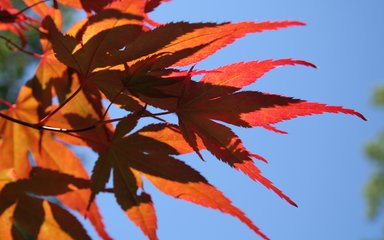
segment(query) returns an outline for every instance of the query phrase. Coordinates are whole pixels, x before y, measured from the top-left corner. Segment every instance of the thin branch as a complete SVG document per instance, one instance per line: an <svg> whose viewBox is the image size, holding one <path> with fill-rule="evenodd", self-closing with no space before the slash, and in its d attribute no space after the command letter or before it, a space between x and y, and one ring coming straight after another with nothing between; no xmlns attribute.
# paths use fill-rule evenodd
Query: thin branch
<svg viewBox="0 0 384 240"><path fill-rule="evenodd" d="M114 189L112 188L106 188L102 190L101 191L101 192L108 193L114 193Z"/></svg>
<svg viewBox="0 0 384 240"><path fill-rule="evenodd" d="M162 122L168 123L167 122L167 121L159 117L155 116L151 115L153 116L148 116L151 117Z"/></svg>
<svg viewBox="0 0 384 240"><path fill-rule="evenodd" d="M124 120L127 117L124 117L112 119L101 121L96 122L93 124L89 126L81 128L75 129L69 129L50 126L46 126L41 124L42 121L36 124L29 123L9 116L0 112L0 117L1 117L15 123L28 127L38 130L42 130L54 132L67 133L76 133L83 132L95 129L97 128L113 122ZM154 114L149 112L146 112L147 116L142 116L145 117L152 117L160 121L167 122L167 121L156 116L158 116L173 113L168 111L167 111L165 112L158 113ZM45 118L43 120L47 118L48 116L52 116L52 114L50 115L49 115ZM57 111L54 111L53 114Z"/></svg>
<svg viewBox="0 0 384 240"><path fill-rule="evenodd" d="M102 117L103 121L105 119L107 115L109 110L113 103L113 101L111 101L103 114Z"/></svg>
<svg viewBox="0 0 384 240"><path fill-rule="evenodd" d="M160 121L168 123L167 122L167 121L159 117L158 116L174 113L170 111L169 111L158 113L155 114L147 111L144 113L140 113L141 117L151 117ZM104 121L102 122L106 123L110 123L123 120L127 117L120 117L122 118L117 118ZM146 105L143 109L144 110L146 109Z"/></svg>
<svg viewBox="0 0 384 240"><path fill-rule="evenodd" d="M106 120L103 121L104 125L105 124L111 123L124 120L125 119L127 118L125 117L120 117L122 118L118 118Z"/></svg>
<svg viewBox="0 0 384 240"><path fill-rule="evenodd" d="M181 134L181 133L180 129L179 129L175 127L171 124L167 124L166 127L176 132Z"/></svg>
<svg viewBox="0 0 384 240"><path fill-rule="evenodd" d="M5 37L0 35L0 39L3 39L6 43L10 45L15 49L21 52L31 56L34 57L41 59L42 57L42 55L29 51L19 46L11 40Z"/></svg>
<svg viewBox="0 0 384 240"><path fill-rule="evenodd" d="M35 124L28 123L21 120L16 119L9 116L0 112L0 117L1 117L15 123L28 127L36 129L38 129Z"/></svg>
<svg viewBox="0 0 384 240"><path fill-rule="evenodd" d="M76 129L70 129L60 128L48 126L43 126L45 125L40 126L36 126L36 129L43 130L51 131L55 132L68 133L75 133L87 131L94 129L104 124L95 124L87 127Z"/></svg>
<svg viewBox="0 0 384 240"><path fill-rule="evenodd" d="M38 2L37 2L29 6L27 6L23 9L19 11L19 12L14 15L15 16L19 16L17 15L21 14L26 11L33 7L42 3L50 1L51 0L43 0Z"/></svg>
<svg viewBox="0 0 384 240"><path fill-rule="evenodd" d="M85 80L76 90L71 96L67 98L64 102L51 112L48 113L44 118L40 120L38 124L42 126L43 126L43 124L47 122L51 117L59 111L70 101L80 92L85 85L87 81Z"/></svg>
<svg viewBox="0 0 384 240"><path fill-rule="evenodd" d="M1 117L14 123L15 123L31 128L38 130L43 130L55 132L68 133L73 133L82 132L94 129L100 126L106 124L103 122L99 122L87 127L76 129L71 129L61 128L49 126L40 125L38 122L38 124L34 124L23 121L9 116L0 112L0 117Z"/></svg>
<svg viewBox="0 0 384 240"><path fill-rule="evenodd" d="M39 26L37 22L33 21L29 22L31 21L24 21L26 22L22 22L27 25L33 29L40 34L43 33L39 28Z"/></svg>
<svg viewBox="0 0 384 240"><path fill-rule="evenodd" d="M163 112L154 114L150 112L147 111L146 114L148 115L143 115L143 117L151 117L162 122L168 123L169 122L165 120L157 116L159 116L173 113L175 112L169 111Z"/></svg>
<svg viewBox="0 0 384 240"><path fill-rule="evenodd" d="M110 102L110 103L104 113L102 117L103 121L104 120L110 108L120 94L124 91L125 87L124 87L118 92L119 93L115 95Z"/></svg>
<svg viewBox="0 0 384 240"><path fill-rule="evenodd" d="M2 104L6 106L10 109L14 108L13 104L12 104L9 102L5 100L0 98L0 104Z"/></svg>
<svg viewBox="0 0 384 240"><path fill-rule="evenodd" d="M156 113L154 114L149 112L145 112L150 114L146 115L150 117L155 116L160 116L175 113L172 111L166 111L164 112ZM144 117L146 117L145 114Z"/></svg>

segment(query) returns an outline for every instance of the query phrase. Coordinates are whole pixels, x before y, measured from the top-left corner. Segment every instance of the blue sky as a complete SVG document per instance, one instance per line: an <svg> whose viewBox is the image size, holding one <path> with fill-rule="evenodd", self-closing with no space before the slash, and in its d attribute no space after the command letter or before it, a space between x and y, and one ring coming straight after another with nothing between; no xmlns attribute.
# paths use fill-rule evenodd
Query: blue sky
<svg viewBox="0 0 384 240"><path fill-rule="evenodd" d="M340 105L360 111L369 119L368 123L347 115L327 114L296 119L279 124L279 128L288 131L289 135L283 135L256 128L251 130L235 129L250 150L267 158L270 164L258 164L266 176L298 203L299 208L294 208L257 183L253 182L241 173L230 168L205 152L208 161L203 163L194 154L182 158L200 171L211 183L219 188L263 230L272 239L318 240L329 239L370 239L382 233L381 222L367 220L363 189L374 168L364 154L364 145L383 127L383 111L373 106L370 101L374 87L384 83L383 60L384 44L384 4L383 0L359 1L339 1L273 0L268 1L252 0L222 1L175 0L162 6L152 16L156 21L165 22L186 20L192 22L207 21L221 22L228 21L300 20L307 23L307 27L298 27L250 35L195 66L200 69L211 69L218 66L240 61L287 58L302 59L315 63L320 68L290 67L278 68L250 87L255 90L280 94L333 105ZM146 190L152 193L159 220L159 239L173 240L216 239L226 240L239 239L260 239L254 233L236 219L224 214L165 196L146 183ZM98 199L105 217L107 229L115 239L146 239L119 209L112 196L102 193ZM97 157L89 155L88 160Z"/></svg>

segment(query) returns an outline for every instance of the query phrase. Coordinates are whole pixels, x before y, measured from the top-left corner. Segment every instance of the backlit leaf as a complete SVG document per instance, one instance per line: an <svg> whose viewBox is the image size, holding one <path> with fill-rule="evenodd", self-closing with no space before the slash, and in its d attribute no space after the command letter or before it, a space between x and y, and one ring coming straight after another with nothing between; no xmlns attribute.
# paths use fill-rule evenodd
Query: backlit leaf
<svg viewBox="0 0 384 240"><path fill-rule="evenodd" d="M0 144L0 156L9 156L0 162L0 169L5 169L13 166L17 175L21 178L27 178L31 169L28 157L30 151L37 165L46 168L70 174L74 176L87 179L88 175L80 161L64 144L57 142L49 132L44 132L40 133L40 131L8 121L7 120L0 133L2 138L7 139ZM27 87L23 87L14 108L3 112L8 116L11 116L17 119L32 123L37 123L39 114L37 115L38 103L31 93L31 89ZM85 191L77 192L76 196L67 197L61 196L63 203L85 215L85 213L91 192ZM97 208L93 208L91 213L98 217L91 219L94 225L98 227L99 233L104 236L108 236L104 229L100 214ZM5 121L2 117L1 121Z"/></svg>
<svg viewBox="0 0 384 240"><path fill-rule="evenodd" d="M246 148L247 143L237 135L234 126L247 128L260 127L280 133L286 133L274 127L277 123L298 117L327 113L341 113L353 115L365 120L364 116L351 109L323 104L244 88L258 81L263 75L276 68L291 65L315 67L312 63L288 58L234 63L211 70L198 69L196 64L247 34L305 25L298 21L277 21L226 23L193 23L183 22L159 23L149 18L149 13L168 0L57 0L51 1L25 0L26 9L15 9L10 0L0 0L0 31L11 31L20 37L21 46L2 36L6 43L24 54L31 55L39 61L32 78L22 86L15 104L0 99L0 104L8 109L0 110L0 239L90 239L83 226L69 211L75 211L89 220L101 239L111 239L104 226L102 218L95 200L99 193L113 194L122 211L150 240L157 240L157 217L152 197L145 187L146 180L167 195L234 216L262 238L268 239L245 214L197 171L178 159L180 154L196 153L202 160L206 149L219 160L247 175L251 180L259 182L292 205L297 205L261 173L254 160L267 161ZM85 11L85 16L63 33L63 26L69 25L61 18L63 6ZM30 52L25 33L30 30L39 32L42 53ZM98 155L95 159L85 156L82 160L70 149L73 144L91 149ZM116 107L126 112L112 119L108 114ZM89 163L93 169L90 178L85 167ZM29 9L35 12L39 20L32 18Z"/></svg>

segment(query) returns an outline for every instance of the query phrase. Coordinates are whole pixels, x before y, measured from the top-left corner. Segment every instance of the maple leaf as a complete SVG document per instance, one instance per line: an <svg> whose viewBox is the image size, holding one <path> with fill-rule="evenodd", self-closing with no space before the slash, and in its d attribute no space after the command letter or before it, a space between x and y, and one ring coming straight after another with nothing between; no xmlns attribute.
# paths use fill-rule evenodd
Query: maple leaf
<svg viewBox="0 0 384 240"><path fill-rule="evenodd" d="M1 212L8 208L11 205L16 202L19 197L26 194L33 194L41 196L56 196L71 191L78 189L84 189L90 187L90 181L86 179L78 178L74 177L70 175L51 170L38 167L33 167L30 172L28 178L24 178L14 177L8 179L4 186L1 190L0 195L2 196L0 202L0 206Z"/></svg>
<svg viewBox="0 0 384 240"><path fill-rule="evenodd" d="M54 20L50 14L45 21L53 32L50 34L42 33L42 43L44 54L36 72L36 78L39 84L47 93L43 97L41 93L33 93L38 97L51 100L53 94L57 96L60 103L67 106L63 109L60 107L53 107L44 110L50 114L43 114L39 124L50 124L62 129L79 129L86 128L106 118L104 109L101 102L102 97L92 82L87 81L86 76L74 73L72 69L68 69L68 65L61 63L55 56L54 50L70 51L68 46L60 44L65 42L64 37L56 26L61 21ZM97 152L101 152L109 142L109 137L111 129L109 125L104 125L98 128L92 127L87 131L75 132L71 134L57 134L57 137L67 142L78 145L87 145ZM77 60L69 54L64 55L76 64ZM56 39L56 43L52 43L52 39ZM54 93L50 95L53 87ZM76 40L68 36L68 39ZM92 139L98 138L97 142Z"/></svg>
<svg viewBox="0 0 384 240"><path fill-rule="evenodd" d="M252 22L230 23L219 24L213 23L192 23L182 22L165 24L150 31L143 33L132 42L126 45L124 51L117 52L119 58L128 62L140 58L146 58L150 55L155 55L161 53L170 53L178 58L180 58L180 52L195 49L193 52L189 52L187 56L184 55L182 59L174 59L172 65L175 66L186 66L201 61L227 45L232 43L237 39L243 37L247 34L260 32L268 30L274 30L287 27L305 25L297 21L284 21L282 22ZM162 67L167 67L162 63L163 59L158 59L157 64ZM166 59L168 63L171 60Z"/></svg>
<svg viewBox="0 0 384 240"><path fill-rule="evenodd" d="M9 179L5 186L0 190L0 221L2 226L0 230L2 237L9 236L9 239L29 238L38 239L45 239L50 236L55 236L59 239L68 239L68 237L79 239L91 239L82 226L75 217L66 210L56 204L34 196L54 196L71 191L75 188L88 188L90 185L89 180L78 178L58 172L40 168L33 168L28 179L17 179L16 177ZM13 216L7 218L9 215Z"/></svg>
<svg viewBox="0 0 384 240"><path fill-rule="evenodd" d="M30 87L23 87L20 92L17 102L11 109L1 111L1 115L11 117L20 121L31 123L29 126L21 125L14 122L8 121L4 118L0 119L0 138L7 140L0 143L0 156L2 156L0 163L0 169L14 168L16 173L20 178L24 178L28 177L31 167L28 155L31 151L34 160L37 165L43 167L74 175L83 178L89 178L80 160L63 144L56 141L50 133L45 132L41 133L37 130L30 127L39 121L37 111L39 103L33 96ZM91 194L90 190L79 190L69 195L63 195L58 198L69 207L85 215L89 196ZM105 238L109 238L104 229L100 214L96 205L92 205L89 215L89 218L96 228L99 233Z"/></svg>
<svg viewBox="0 0 384 240"><path fill-rule="evenodd" d="M144 97L153 97L157 96L156 102L162 101L164 97L169 97L176 96L177 93L166 90L159 90L157 85L174 85L173 88L177 88L175 84L185 76L170 77L170 71L162 71L166 68L174 66L182 66L191 64L202 60L223 47L246 35L247 33L258 32L299 25L304 25L300 22L294 21L286 21L282 22L262 22L260 23L248 22L233 24L228 23L224 24L206 23L189 23L183 22L166 24L147 32L143 32L126 44L123 50L115 51L110 51L110 57L116 59L115 64L122 63L126 64L125 70L120 68L119 70L98 72L92 76L92 81L96 83L103 93L114 103L118 103L124 106L117 98L123 99L127 102L138 102L135 100L126 95L132 94L151 104L151 100ZM127 81L129 78L128 94L122 94ZM134 90L138 88L143 90L139 92L144 96L138 96ZM138 109L130 103L126 109ZM143 82L150 82L150 87ZM75 65L70 62L68 62L71 66ZM137 71L137 65L141 66ZM63 57L61 62L65 62ZM137 79L137 81L132 81L132 79ZM109 78L108 82L104 80ZM158 106L159 102L154 105Z"/></svg>
<svg viewBox="0 0 384 240"><path fill-rule="evenodd" d="M59 30L50 17L43 20L42 25L43 29L46 33L46 38L50 40L57 59L69 67L77 71L80 75L82 81L86 81L94 69L108 66L112 66L116 60L111 56L110 52L117 51L128 42L133 40L141 31L142 27L140 22L134 21L137 17L129 14L115 17L116 13L112 14L106 10L90 19L88 27L82 36L81 42L71 35L63 35ZM121 36L128 36L129 38L121 38ZM125 10L129 11L129 8Z"/></svg>
<svg viewBox="0 0 384 240"><path fill-rule="evenodd" d="M104 228L101 216L94 201L99 192L113 193L117 202L130 220L136 224L149 239L157 239L157 216L151 195L145 191L143 178L149 181L162 192L173 197L218 210L236 217L264 239L268 239L250 219L198 172L178 159L177 155L194 152L203 160L202 150L206 149L220 160L262 184L293 205L293 201L261 174L253 160L266 160L246 149L242 141L230 127L236 126L249 128L259 126L280 133L286 133L276 128L274 124L301 116L326 113L343 113L357 116L365 120L364 116L354 110L256 91L241 91L274 68L289 65L316 66L306 61L288 59L240 62L210 70L183 70L179 68L198 63L234 41L249 34L305 24L295 21L221 23L193 23L181 22L161 24L150 19L147 14L168 0L104 0L100 1L78 0L56 0L50 8L44 1L23 0L43 19L39 31L43 54L28 53L40 60L33 78L23 86L15 105L2 100L10 109L0 111L0 181L0 238L32 238L47 239L54 235L60 238L88 239L89 237L79 222L67 210L47 200L47 196L53 196L66 207L87 216L102 239L110 239ZM0 30L9 30L19 35L23 44L25 27L35 21L14 8L9 0L2 0L0 11ZM98 154L90 179L78 157L69 148L70 144L88 146ZM57 3L86 11L88 16L63 33L61 13ZM110 119L107 113L113 104L130 112L124 117ZM131 134L143 117L166 123L148 125ZM173 114L177 116L178 124L172 124L160 117ZM107 182L112 178L114 188L106 189ZM200 81L193 81L194 75L203 75ZM106 107L105 97L111 102ZM54 99L58 99L58 105L53 105ZM118 123L114 129L112 122Z"/></svg>
<svg viewBox="0 0 384 240"><path fill-rule="evenodd" d="M161 125L150 125L132 134L122 138L117 137L112 143L109 149L100 157L95 166L93 173L93 177L99 181L93 181L93 189L97 191L104 188L109 176L110 171L113 170L114 187L114 191L117 201L132 221L141 228L144 233L151 239L157 239L156 234L156 217L150 195L144 191L141 176L147 179L161 191L168 195L206 207L216 209L236 217L258 234L267 240L267 237L248 219L244 213L237 208L218 190L207 182L208 181L195 170L172 156L178 154L178 150L169 145L154 138L148 137L148 132L155 132L168 127L162 123ZM118 128L116 134L123 137L128 130L125 128ZM139 188L143 191L140 195L136 194ZM134 126L131 118L130 129ZM180 145L188 147L185 142ZM118 131L124 131L122 134Z"/></svg>
<svg viewBox="0 0 384 240"><path fill-rule="evenodd" d="M363 115L353 110L335 106L329 106L325 104L313 103L302 100L270 94L255 92L241 93L234 93L239 90L244 87L249 85L256 81L267 72L279 66L288 65L293 65L298 64L311 67L316 67L312 64L301 60L282 59L273 61L274 60L255 61L244 63L237 63L221 67L208 72L201 80L202 83L228 87L229 91L223 94L233 93L232 95L212 102L217 110L220 104L226 104L227 101L237 101L239 109L236 110L237 120L232 115L231 119L221 119L219 111L216 115L218 118L211 116L215 119L224 121L236 125L245 127L256 126L261 126L274 131L286 133L277 129L271 125L273 124L300 116L316 114L321 114L326 112L333 113L342 113L354 115L366 120ZM198 96L196 96L195 102L202 102L206 99L212 98L211 94L218 91L209 88ZM255 101L253 109L240 109L242 105L246 108L252 105Z"/></svg>
<svg viewBox="0 0 384 240"><path fill-rule="evenodd" d="M269 180L262 176L260 170L253 164L252 157L265 161L261 156L249 152L241 141L231 129L214 121L216 120L243 127L260 126L275 130L271 125L278 122L299 116L319 114L326 112L339 112L356 115L364 119L362 115L352 110L339 107L328 106L323 104L312 103L287 97L250 91L238 92L241 88L254 82L266 72L277 66L299 64L313 66L312 64L302 61L285 59L274 61L268 60L260 62L240 63L222 67L206 74L199 83L186 79L181 97L177 102L176 108L174 109L175 104L169 104L167 109L177 113L180 129L185 139L194 151L200 155L197 140L197 136L201 138L206 148L219 159L249 176L253 180L258 181L276 193L291 204L297 206L294 202L280 190L273 185Z"/></svg>

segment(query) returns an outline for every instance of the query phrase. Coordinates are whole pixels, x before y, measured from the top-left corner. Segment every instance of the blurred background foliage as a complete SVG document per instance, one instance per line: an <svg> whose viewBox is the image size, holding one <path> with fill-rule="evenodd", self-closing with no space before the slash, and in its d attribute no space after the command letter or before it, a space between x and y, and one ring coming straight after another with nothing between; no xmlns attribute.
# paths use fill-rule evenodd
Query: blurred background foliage
<svg viewBox="0 0 384 240"><path fill-rule="evenodd" d="M368 156L372 161L375 165L375 171L373 175L367 185L365 191L368 204L368 214L371 219L377 219L383 216L384 212L384 128L381 133L378 134L375 139L371 140L366 146L366 152ZM376 106L381 107L382 111L384 108L384 85L376 88L373 97L373 101ZM383 240L384 238L384 231L383 233Z"/></svg>
<svg viewBox="0 0 384 240"><path fill-rule="evenodd" d="M38 62L38 59L35 58L16 50L2 39L0 39L0 98L12 103L16 100L18 90L29 77L33 77L28 75ZM26 34L28 44L24 49L31 52L41 53L42 52L39 40L39 32L35 29L31 28ZM66 7L60 6L61 11L62 10L64 22L68 24L64 28L73 22L74 11ZM10 40L19 46L21 45L18 37L13 33L1 30L0 35ZM19 9L23 9L26 7L22 0L13 0L12 3L15 8ZM24 14L37 18L32 10L27 10ZM0 110L6 107L0 104Z"/></svg>
<svg viewBox="0 0 384 240"><path fill-rule="evenodd" d="M0 39L0 98L4 99L10 102L14 102L17 96L17 92L22 84L22 80L28 70L28 68L32 66L37 63L37 59L17 51L13 49L13 47L8 44L2 39ZM39 42L38 31L32 29L26 33L27 37L28 44L25 48L26 50L34 52L41 52ZM9 39L14 43L20 46L20 43L18 38L15 34L8 32L1 31L0 35L5 37ZM12 1L14 7L18 9L22 9L26 6L20 1ZM32 14L32 10L28 10L26 14ZM4 108L4 106L0 106L0 108Z"/></svg>

